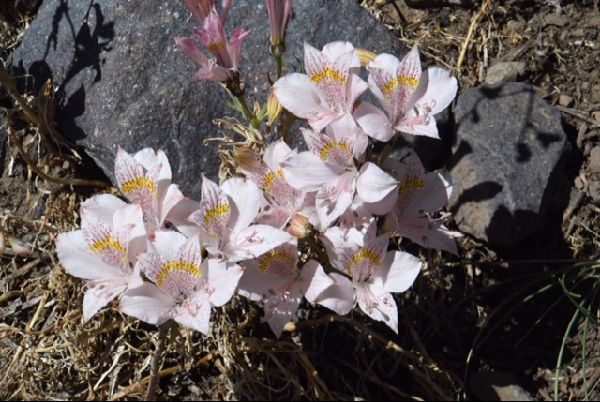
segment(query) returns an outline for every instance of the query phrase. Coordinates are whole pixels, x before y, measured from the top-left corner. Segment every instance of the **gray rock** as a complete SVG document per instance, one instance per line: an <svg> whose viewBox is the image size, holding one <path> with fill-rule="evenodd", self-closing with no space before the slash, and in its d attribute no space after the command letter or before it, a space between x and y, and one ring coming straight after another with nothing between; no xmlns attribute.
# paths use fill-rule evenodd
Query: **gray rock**
<svg viewBox="0 0 600 402"><path fill-rule="evenodd" d="M472 393L476 400L487 401L533 401L533 396L519 385L513 375L505 373L495 372L478 372L471 376L468 382L469 391Z"/></svg>
<svg viewBox="0 0 600 402"><path fill-rule="evenodd" d="M502 82L506 82L515 81L519 77L524 75L526 70L527 66L525 62L517 61L511 61L509 62L499 62L492 65L488 70L486 75L485 82L489 84L494 84Z"/></svg>
<svg viewBox="0 0 600 402"><path fill-rule="evenodd" d="M192 81L197 66L175 47L174 36L188 36L197 23L179 0L96 0L90 1L46 0L11 61L16 73L29 74L35 78L29 82L30 89L37 90L51 73L58 88L59 108L57 118L61 130L83 147L108 176L112 177L113 163L117 144L131 153L147 146L164 149L171 161L175 182L179 183L185 193L196 198L200 196L200 172L215 177L219 163L215 145L204 146L203 139L221 136L212 122L217 117L236 115L225 107L226 96L216 83ZM306 41L317 48L333 40L349 40L356 46L377 52L386 51L402 57L405 52L393 35L353 1L302 0L294 3L295 15L288 28L286 68L298 68L303 53L302 44ZM250 36L244 43L242 73L248 85L248 95L255 87L261 102L267 96L267 71L274 78L275 65L268 51L269 27L263 2L242 0L234 2L227 26L241 26L252 31Z"/></svg>
<svg viewBox="0 0 600 402"><path fill-rule="evenodd" d="M457 138L453 149L454 153L448 165L454 184L454 189L450 202L459 229L493 245L504 247L514 245L543 227L543 218L549 210L561 208L561 203L568 198L568 187L566 191L563 167L569 149L566 135L562 129L560 112L535 95L530 85L522 83L509 83L501 85L476 87L459 96L456 107Z"/></svg>

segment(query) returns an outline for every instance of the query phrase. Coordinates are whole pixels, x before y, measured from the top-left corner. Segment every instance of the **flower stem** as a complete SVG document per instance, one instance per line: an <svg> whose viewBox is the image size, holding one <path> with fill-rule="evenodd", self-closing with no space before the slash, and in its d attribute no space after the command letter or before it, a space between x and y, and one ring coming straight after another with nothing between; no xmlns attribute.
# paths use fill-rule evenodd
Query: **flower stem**
<svg viewBox="0 0 600 402"><path fill-rule="evenodd" d="M160 359L163 353L165 345L165 340L170 326L169 321L159 326L159 332L158 345L154 355L152 359L151 366L150 378L148 384L145 397L144 399L148 401L152 401L156 400L156 392L159 378L158 373Z"/></svg>
<svg viewBox="0 0 600 402"><path fill-rule="evenodd" d="M241 107L241 110L247 120L252 126L253 128L258 129L260 126L260 122L257 118L256 116L249 108L245 98L242 94L241 96L236 96L237 100L238 100Z"/></svg>

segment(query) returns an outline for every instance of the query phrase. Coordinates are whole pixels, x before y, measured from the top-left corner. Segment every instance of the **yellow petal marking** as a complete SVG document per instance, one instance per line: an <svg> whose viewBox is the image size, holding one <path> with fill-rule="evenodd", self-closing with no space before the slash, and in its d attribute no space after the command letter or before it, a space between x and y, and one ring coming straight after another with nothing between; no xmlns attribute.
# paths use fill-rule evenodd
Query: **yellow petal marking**
<svg viewBox="0 0 600 402"><path fill-rule="evenodd" d="M108 235L101 239L96 241L90 245L90 250L95 253L100 253L108 249L116 251L123 254L126 250L122 244L117 241L113 239L111 235Z"/></svg>
<svg viewBox="0 0 600 402"><path fill-rule="evenodd" d="M346 77L339 71L335 70L328 66L326 66L321 70L312 74L310 77L310 79L313 83L318 84L325 80L330 79L342 83L346 81Z"/></svg>
<svg viewBox="0 0 600 402"><path fill-rule="evenodd" d="M149 188L152 192L155 190L155 186L153 182L149 179L144 177L137 177L133 179L126 182L121 185L121 191L124 193L129 193L140 189L144 187Z"/></svg>
<svg viewBox="0 0 600 402"><path fill-rule="evenodd" d="M294 262L295 262L293 257L287 253L283 251L270 251L262 256L259 260L258 269L262 272L266 272L269 267L271 263L279 261L288 262L292 269L294 268Z"/></svg>
<svg viewBox="0 0 600 402"><path fill-rule="evenodd" d="M336 143L332 141L326 141L320 151L320 158L325 161L328 157L331 151L337 148L338 149L349 154L351 153L351 151L349 145L345 142L338 142Z"/></svg>
<svg viewBox="0 0 600 402"><path fill-rule="evenodd" d="M405 181L404 181L399 184L399 188L398 190L400 193L411 190L417 190L422 188L426 185L423 179L414 178L410 178Z"/></svg>
<svg viewBox="0 0 600 402"><path fill-rule="evenodd" d="M377 268L381 266L381 258L371 250L366 248L362 248L362 249L353 255L351 259L346 263L346 267L349 274L352 275L352 270L355 265L358 264L364 260L368 260L371 264L377 267Z"/></svg>
<svg viewBox="0 0 600 402"><path fill-rule="evenodd" d="M205 210L203 217L204 224L207 228L214 220L226 215L229 211L231 207L227 204L219 204L215 207L210 209Z"/></svg>
<svg viewBox="0 0 600 402"><path fill-rule="evenodd" d="M173 271L182 271L199 278L202 274L202 272L198 266L190 262L184 261L168 261L167 263L163 264L157 276L156 283L161 288L165 280Z"/></svg>
<svg viewBox="0 0 600 402"><path fill-rule="evenodd" d="M414 77L401 75L387 82L382 90L384 96L389 96L392 91L399 85L404 85L408 86L412 88L416 88L419 83L419 79Z"/></svg>

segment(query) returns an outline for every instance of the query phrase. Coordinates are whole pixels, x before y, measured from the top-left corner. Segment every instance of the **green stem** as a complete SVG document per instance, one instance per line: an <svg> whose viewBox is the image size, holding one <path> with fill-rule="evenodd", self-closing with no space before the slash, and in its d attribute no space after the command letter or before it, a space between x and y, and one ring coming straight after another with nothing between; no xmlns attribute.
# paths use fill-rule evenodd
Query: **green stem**
<svg viewBox="0 0 600 402"><path fill-rule="evenodd" d="M256 118L255 114L251 112L246 101L245 97L243 95L241 96L236 96L241 106L242 111L244 115L247 120L252 126L253 128L258 129L260 126L260 121Z"/></svg>
<svg viewBox="0 0 600 402"><path fill-rule="evenodd" d="M389 141L388 141L381 152L379 159L380 164L383 164L385 161L396 147L398 140L399 136L397 134Z"/></svg>

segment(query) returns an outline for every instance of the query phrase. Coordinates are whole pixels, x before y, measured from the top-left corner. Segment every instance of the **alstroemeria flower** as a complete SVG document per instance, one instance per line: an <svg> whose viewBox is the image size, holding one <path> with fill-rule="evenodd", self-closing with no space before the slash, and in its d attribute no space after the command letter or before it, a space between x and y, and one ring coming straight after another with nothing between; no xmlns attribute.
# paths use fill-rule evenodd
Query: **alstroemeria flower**
<svg viewBox="0 0 600 402"><path fill-rule="evenodd" d="M426 72L422 72L417 48L415 46L400 62L394 55L382 53L369 63L369 85L372 92L382 105L388 116L373 105L366 102L361 103L354 113L357 122L369 136L380 141L388 141L393 137L396 131L439 138L436 123L433 116L446 108L455 97L457 90L457 79L451 76L449 71L436 67L429 68Z"/></svg>
<svg viewBox="0 0 600 402"><path fill-rule="evenodd" d="M279 141L269 145L264 152L262 163L249 149L246 153L244 160L241 164L240 168L246 176L262 190L268 204L262 207L262 211L257 218L257 223L264 223L282 229L296 213L309 218L314 225L317 221L314 209L314 200L304 192L295 189L288 184L283 175L282 163L297 155L296 151L291 149L284 141Z"/></svg>
<svg viewBox="0 0 600 402"><path fill-rule="evenodd" d="M276 46L284 42L286 27L292 10L293 0L265 0L271 31L271 45Z"/></svg>
<svg viewBox="0 0 600 402"><path fill-rule="evenodd" d="M316 191L316 207L321 229L327 228L349 208L354 199L354 194L358 187L359 194L365 193L370 200L377 201L387 194L376 188L377 194L370 194L371 184L365 185L356 179L366 172L370 175L369 163L364 164L359 171L355 166L355 159L361 159L366 149L368 141L367 137L351 118L346 117L331 124L326 130L326 134L306 129L301 129L310 151L300 153L282 164L285 179L294 188L305 191ZM395 182L393 178L382 171L385 180Z"/></svg>
<svg viewBox="0 0 600 402"><path fill-rule="evenodd" d="M334 307L342 311L344 306L358 304L361 310L374 320L383 322L396 332L398 331L398 310L391 292L404 292L412 285L421 268L421 264L417 258L405 252L395 251L386 252L389 241L388 235L376 237L376 224L360 236L358 231L354 231L351 236L340 228L332 227L325 232L323 239L332 265L347 276L329 274L331 285L327 286L327 279L317 267L314 271L315 279L307 288L305 294L307 300L330 308Z"/></svg>
<svg viewBox="0 0 600 402"><path fill-rule="evenodd" d="M306 74L295 73L289 74L279 79L273 86L275 94L280 102L288 111L301 118L306 119L314 130L319 131L334 121L347 114L351 114L354 102L369 86L359 77L360 61L356 55L352 43L339 41L325 45L322 52L306 44L304 57Z"/></svg>
<svg viewBox="0 0 600 402"><path fill-rule="evenodd" d="M188 239L180 233L159 231L155 233L155 241L149 243L147 252L140 256L137 266L152 283L145 282L142 286L128 290L122 299L120 307L122 312L151 324L159 325L170 319L204 334L209 334L210 312L212 307L222 306L230 300L243 273L243 268L236 264L229 264L213 259L202 261L200 244L197 235Z"/></svg>
<svg viewBox="0 0 600 402"><path fill-rule="evenodd" d="M202 80L211 80L221 82L225 82L233 78L238 74L241 55L241 47L243 39L250 33L238 27L233 30L230 41L228 41L225 34L223 22L214 8L213 8L204 20L202 27L195 29L195 38L185 37L179 37L175 38L176 43L181 50L200 66L195 78ZM210 60L196 44L196 40L203 44L205 48L213 54L214 58Z"/></svg>
<svg viewBox="0 0 600 402"><path fill-rule="evenodd" d="M215 0L183 0L186 5L193 15L199 22L203 23L205 19L215 7ZM222 0L221 19L224 23L226 21L229 9L231 5L231 0Z"/></svg>
<svg viewBox="0 0 600 402"><path fill-rule="evenodd" d="M268 225L252 223L258 214L260 206L264 204L264 200L260 191L256 185L250 181L239 178L232 178L224 182L221 187L203 176L202 191L202 198L199 210L190 215L189 220L199 226L202 243L211 255L232 262L237 262L258 257L264 253L282 244L292 240L292 236L283 231Z"/></svg>
<svg viewBox="0 0 600 402"><path fill-rule="evenodd" d="M145 236L142 208L138 205L131 205L111 195L97 195L84 202L81 206L81 230L59 234L56 240L57 255L61 264L70 275L86 280L87 290L84 295L83 304L83 320L87 321L112 300L126 290L129 286L133 287L141 285L139 274L133 271L132 266L140 252L144 252Z"/></svg>
<svg viewBox="0 0 600 402"><path fill-rule="evenodd" d="M139 204L142 208L147 229L150 237L154 231L164 228L166 223L170 222L183 232L187 234L192 233L192 228L186 218L199 207L198 203L189 199L182 194L177 185L171 183L172 175L170 165L166 156L162 150L156 152L150 148L146 148L136 153L133 157L125 151L119 147L115 161L115 177L120 190L130 202Z"/></svg>
<svg viewBox="0 0 600 402"><path fill-rule="evenodd" d="M366 204L367 209L378 215L386 215L384 229L393 236L403 236L424 247L433 248L448 251L457 255L456 237L460 237L461 233L449 231L439 220L431 217L447 205L452 191L449 174L446 172L438 171L426 173L424 168L418 156L412 152L399 160L388 159L386 165L398 181L397 190L392 192L377 204Z"/></svg>
<svg viewBox="0 0 600 402"><path fill-rule="evenodd" d="M276 337L280 335L286 323L292 321L296 311L302 299L301 291L303 278L302 271L298 269L298 250L295 244L286 243L270 251L255 259L247 261L243 264L246 268L244 274L240 280L238 292L251 300L263 302L265 314L264 321L268 322Z"/></svg>

